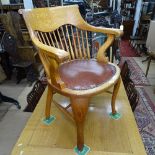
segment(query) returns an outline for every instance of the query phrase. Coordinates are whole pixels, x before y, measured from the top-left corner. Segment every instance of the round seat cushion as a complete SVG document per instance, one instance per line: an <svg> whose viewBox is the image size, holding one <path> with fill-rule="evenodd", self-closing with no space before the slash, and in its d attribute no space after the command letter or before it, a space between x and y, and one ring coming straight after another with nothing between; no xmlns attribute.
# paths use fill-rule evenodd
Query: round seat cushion
<svg viewBox="0 0 155 155"><path fill-rule="evenodd" d="M111 79L115 74L116 73L116 69L114 65L108 64L100 63L95 60L91 59L92 60L83 60L75 59L77 60L73 60L66 63L61 64L59 70L60 76L62 81L66 84L67 88L75 90L85 90L94 88L100 85L105 83Z"/></svg>

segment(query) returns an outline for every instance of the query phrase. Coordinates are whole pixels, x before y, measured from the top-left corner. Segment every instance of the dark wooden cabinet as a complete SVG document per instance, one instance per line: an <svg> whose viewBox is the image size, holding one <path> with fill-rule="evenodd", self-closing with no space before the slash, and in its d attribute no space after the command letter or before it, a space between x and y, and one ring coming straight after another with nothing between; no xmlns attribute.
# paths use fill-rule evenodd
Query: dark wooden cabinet
<svg viewBox="0 0 155 155"><path fill-rule="evenodd" d="M123 20L124 32L123 37L121 38L126 39L130 39L131 34L132 35L134 23L134 20L125 20L124 22Z"/></svg>

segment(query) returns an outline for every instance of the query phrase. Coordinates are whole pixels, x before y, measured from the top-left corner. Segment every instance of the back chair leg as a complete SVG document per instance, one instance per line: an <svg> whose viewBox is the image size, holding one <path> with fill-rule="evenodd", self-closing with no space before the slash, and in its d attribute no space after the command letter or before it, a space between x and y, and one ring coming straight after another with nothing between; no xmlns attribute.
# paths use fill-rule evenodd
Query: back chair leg
<svg viewBox="0 0 155 155"><path fill-rule="evenodd" d="M71 100L71 105L74 117L75 123L76 123L77 131L77 147L79 151L82 151L84 146L84 123L85 119L88 109L88 105L89 99L87 98L76 98L72 97Z"/></svg>
<svg viewBox="0 0 155 155"><path fill-rule="evenodd" d="M150 65L151 61L151 57L149 57L149 58L146 71L146 77L147 77Z"/></svg>
<svg viewBox="0 0 155 155"><path fill-rule="evenodd" d="M45 115L46 119L49 119L50 117L51 108L51 104L53 96L53 91L50 85L48 85L48 89L46 102Z"/></svg>
<svg viewBox="0 0 155 155"><path fill-rule="evenodd" d="M121 78L119 78L117 82L114 86L114 90L113 91L111 104L112 110L112 114L116 114L115 103L118 92L120 86L121 80Z"/></svg>

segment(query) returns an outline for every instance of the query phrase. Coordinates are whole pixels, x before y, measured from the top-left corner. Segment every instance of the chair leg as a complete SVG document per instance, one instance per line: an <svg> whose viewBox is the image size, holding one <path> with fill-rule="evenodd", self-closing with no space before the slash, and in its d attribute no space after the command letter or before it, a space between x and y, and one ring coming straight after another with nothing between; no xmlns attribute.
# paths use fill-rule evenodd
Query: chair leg
<svg viewBox="0 0 155 155"><path fill-rule="evenodd" d="M150 65L151 61L151 57L149 57L148 64L147 64L146 77L147 77Z"/></svg>
<svg viewBox="0 0 155 155"><path fill-rule="evenodd" d="M119 78L117 82L114 86L114 88L112 96L111 106L112 110L112 114L116 114L115 103L118 92L120 86L121 78Z"/></svg>
<svg viewBox="0 0 155 155"><path fill-rule="evenodd" d="M71 100L71 105L74 117L74 119L76 124L77 130L77 147L79 151L82 151L84 146L84 123L86 114L88 110L88 103L89 99L87 98L76 98L72 97Z"/></svg>
<svg viewBox="0 0 155 155"><path fill-rule="evenodd" d="M50 118L51 106L52 99L53 97L53 93L52 89L50 85L48 85L48 89L46 102L45 115L46 119Z"/></svg>
<svg viewBox="0 0 155 155"><path fill-rule="evenodd" d="M148 57L144 60L142 60L142 63L149 60L150 57Z"/></svg>

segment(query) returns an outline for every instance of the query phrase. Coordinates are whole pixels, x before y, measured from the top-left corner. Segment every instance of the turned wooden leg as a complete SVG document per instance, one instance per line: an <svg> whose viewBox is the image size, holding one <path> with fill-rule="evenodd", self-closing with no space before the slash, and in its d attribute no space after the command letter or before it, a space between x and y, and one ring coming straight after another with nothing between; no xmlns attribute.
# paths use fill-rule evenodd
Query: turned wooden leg
<svg viewBox="0 0 155 155"><path fill-rule="evenodd" d="M76 98L72 97L71 100L71 105L74 116L74 119L76 123L77 129L77 147L79 151L82 151L83 150L84 142L84 123L86 114L88 110L88 103L89 99L87 98Z"/></svg>
<svg viewBox="0 0 155 155"><path fill-rule="evenodd" d="M53 92L51 87L52 86L48 85L48 89L46 102L45 115L46 119L50 118L50 116L51 104L53 96Z"/></svg>
<svg viewBox="0 0 155 155"><path fill-rule="evenodd" d="M117 82L114 86L114 88L112 96L112 100L111 104L112 110L112 114L115 114L116 112L115 106L115 102L118 92L120 86L121 78L119 78Z"/></svg>

